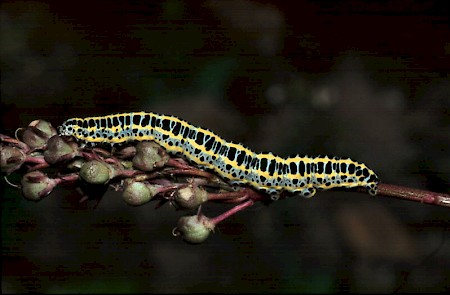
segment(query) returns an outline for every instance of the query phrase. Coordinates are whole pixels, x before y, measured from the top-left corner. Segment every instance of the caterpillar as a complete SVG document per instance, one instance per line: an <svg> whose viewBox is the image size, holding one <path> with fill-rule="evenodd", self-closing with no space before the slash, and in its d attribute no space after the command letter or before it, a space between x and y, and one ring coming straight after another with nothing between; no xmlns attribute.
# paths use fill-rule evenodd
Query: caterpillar
<svg viewBox="0 0 450 295"><path fill-rule="evenodd" d="M79 118L72 118L65 121L58 129L59 135L70 136L87 143L108 143L113 144L131 141L155 141L171 154L183 156L201 168L209 169L214 171L231 184L247 184L259 190L275 195L286 192L306 197L311 197L315 194L317 189L322 190L338 187L350 188L355 187L364 187L372 195L376 194L379 180L376 174L363 163L359 163L348 158L321 156L312 157L299 155L283 158L271 153L256 153L241 144L227 141L223 139L211 131L191 124L174 116L164 115L148 112L132 112L95 117Z"/></svg>

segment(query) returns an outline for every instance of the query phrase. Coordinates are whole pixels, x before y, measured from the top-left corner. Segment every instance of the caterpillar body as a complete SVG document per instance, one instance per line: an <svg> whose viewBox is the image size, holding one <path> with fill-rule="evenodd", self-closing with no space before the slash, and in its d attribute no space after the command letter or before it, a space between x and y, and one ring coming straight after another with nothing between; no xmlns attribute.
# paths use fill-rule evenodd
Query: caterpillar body
<svg viewBox="0 0 450 295"><path fill-rule="evenodd" d="M302 156L294 156L283 158L271 153L257 153L238 143L226 141L208 129L197 127L177 117L147 112L134 112L95 117L81 118L72 118L65 121L58 129L59 135L72 136L79 140L89 143L108 143L112 144L130 141L155 141L171 154L183 156L200 167L212 170L232 184L247 184L257 189L273 194L279 194L285 191L305 197L312 197L318 189L322 190L337 187L364 187L372 195L376 194L379 180L376 174L364 164L345 158L321 156L314 157Z"/></svg>

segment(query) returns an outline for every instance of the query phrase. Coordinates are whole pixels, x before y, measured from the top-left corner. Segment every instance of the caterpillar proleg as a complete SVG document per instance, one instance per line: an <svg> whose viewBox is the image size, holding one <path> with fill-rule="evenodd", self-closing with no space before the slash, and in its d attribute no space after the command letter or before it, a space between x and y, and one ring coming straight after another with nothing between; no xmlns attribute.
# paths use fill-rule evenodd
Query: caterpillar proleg
<svg viewBox="0 0 450 295"><path fill-rule="evenodd" d="M59 135L72 136L81 141L91 143L121 143L129 141L155 141L171 154L183 156L200 167L212 170L232 184L247 184L257 189L273 194L278 194L284 191L300 195L304 197L312 197L318 189L322 190L337 187L364 187L372 195L376 194L379 180L376 174L364 164L345 158L322 156L311 157L307 156L294 156L283 158L271 153L256 153L241 144L227 141L223 139L211 131L191 124L174 116L164 115L148 112L134 112L95 117L67 119L58 129Z"/></svg>

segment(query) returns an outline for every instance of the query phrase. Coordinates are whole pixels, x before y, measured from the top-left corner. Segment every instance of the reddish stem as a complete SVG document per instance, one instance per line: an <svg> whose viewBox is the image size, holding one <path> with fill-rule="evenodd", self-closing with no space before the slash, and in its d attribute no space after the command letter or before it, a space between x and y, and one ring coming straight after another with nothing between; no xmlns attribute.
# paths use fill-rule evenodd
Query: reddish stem
<svg viewBox="0 0 450 295"><path fill-rule="evenodd" d="M423 203L441 206L450 207L450 195L448 194L432 192L418 189L400 186L387 184L379 184L377 196L384 196L397 198L407 200Z"/></svg>
<svg viewBox="0 0 450 295"><path fill-rule="evenodd" d="M163 193L176 190L187 186L187 184L179 184L177 185L165 186L158 189L158 193Z"/></svg>
<svg viewBox="0 0 450 295"><path fill-rule="evenodd" d="M166 165L183 169L187 169L188 168L193 169L193 167L188 164L188 163L183 160L179 158L169 158L168 163L167 161Z"/></svg>
<svg viewBox="0 0 450 295"><path fill-rule="evenodd" d="M146 173L144 172L139 170L125 169L123 170L119 170L116 176L117 177L125 177L129 178Z"/></svg>
<svg viewBox="0 0 450 295"><path fill-rule="evenodd" d="M49 164L45 162L46 163L39 164L34 166L28 169L30 170L27 171L34 171L46 168L50 166Z"/></svg>
<svg viewBox="0 0 450 295"><path fill-rule="evenodd" d="M191 168L184 168L182 169L176 169L164 171L164 173L173 174L179 174L196 176L208 178L211 178L212 176L213 175L205 171Z"/></svg>
<svg viewBox="0 0 450 295"><path fill-rule="evenodd" d="M72 183L78 180L79 178L79 174L77 173L72 173L72 174L60 176L60 177L55 179L55 182L56 180L58 184L63 183Z"/></svg>
<svg viewBox="0 0 450 295"><path fill-rule="evenodd" d="M50 166L45 160L44 157L33 157L27 156L27 157L24 162L27 163L29 163L38 164L34 166L30 168L29 167L29 171L33 171L42 169L46 168Z"/></svg>
<svg viewBox="0 0 450 295"><path fill-rule="evenodd" d="M27 159L26 157L25 162L30 163L40 164L44 164L47 163L44 158L45 157L33 157L27 156Z"/></svg>
<svg viewBox="0 0 450 295"><path fill-rule="evenodd" d="M249 200L245 202L236 206L220 215L214 218L211 218L210 220L212 224L216 225L227 218L240 211L244 209L253 205L254 203L254 201L253 200Z"/></svg>
<svg viewBox="0 0 450 295"><path fill-rule="evenodd" d="M90 160L97 160L101 161L101 159L99 155L90 151L89 152L85 151L82 151L81 154L85 159Z"/></svg>
<svg viewBox="0 0 450 295"><path fill-rule="evenodd" d="M238 191L236 192L232 192L214 193L209 193L208 196L208 201L227 200L228 200L245 197L248 199L248 195L244 192L242 191Z"/></svg>

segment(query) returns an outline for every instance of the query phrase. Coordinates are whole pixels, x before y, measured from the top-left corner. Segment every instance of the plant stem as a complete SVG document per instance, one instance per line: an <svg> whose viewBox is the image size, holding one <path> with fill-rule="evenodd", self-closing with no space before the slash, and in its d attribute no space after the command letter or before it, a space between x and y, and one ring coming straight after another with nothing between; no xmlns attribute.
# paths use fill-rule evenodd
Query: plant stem
<svg viewBox="0 0 450 295"><path fill-rule="evenodd" d="M254 201L253 200L249 200L245 202L236 206L220 215L216 217L211 219L211 222L215 225L236 213L244 209L253 205L254 203Z"/></svg>
<svg viewBox="0 0 450 295"><path fill-rule="evenodd" d="M412 188L394 185L387 184L383 184L379 184L377 196L382 196L391 197L423 203L440 206L450 207L450 194L439 193Z"/></svg>

